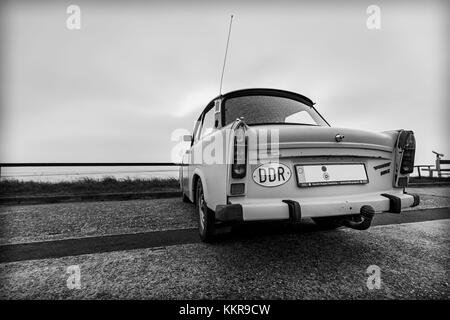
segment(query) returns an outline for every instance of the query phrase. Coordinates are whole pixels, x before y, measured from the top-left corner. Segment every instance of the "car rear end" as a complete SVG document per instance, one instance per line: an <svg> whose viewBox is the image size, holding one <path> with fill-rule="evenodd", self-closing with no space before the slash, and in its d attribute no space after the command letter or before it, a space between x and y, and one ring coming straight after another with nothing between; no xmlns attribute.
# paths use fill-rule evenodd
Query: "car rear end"
<svg viewBox="0 0 450 320"><path fill-rule="evenodd" d="M357 217L372 216L377 212L390 212L399 213L404 208L418 205L419 199L417 195L408 194L404 190L414 166L415 142L413 131L400 130L379 133L357 130L330 127L282 125L248 126L242 121L237 120L232 126L230 144L231 155L227 185L227 204L216 206L216 220L224 221L290 220L297 223L301 218L340 217Z"/></svg>

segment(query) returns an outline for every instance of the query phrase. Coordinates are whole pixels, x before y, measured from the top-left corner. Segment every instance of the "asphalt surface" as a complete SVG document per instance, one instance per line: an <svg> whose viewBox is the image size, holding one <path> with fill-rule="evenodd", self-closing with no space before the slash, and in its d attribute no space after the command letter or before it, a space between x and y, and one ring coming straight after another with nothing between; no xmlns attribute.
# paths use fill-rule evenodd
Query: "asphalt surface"
<svg viewBox="0 0 450 320"><path fill-rule="evenodd" d="M162 247L70 256L60 258L23 261L0 264L0 299L220 299L418 299L450 299L449 275L450 255L448 250L450 242L450 219L411 223L375 226L364 232L348 229L321 231L271 234L258 234L235 236L214 244L195 243ZM68 268L75 266L80 270L80 289L67 287L69 276ZM370 276L366 270L376 267L380 269L380 288L366 286Z"/></svg>
<svg viewBox="0 0 450 320"><path fill-rule="evenodd" d="M190 228L195 228L197 224L197 219L195 215L193 205L184 203L178 198L170 199L146 200L115 201L76 203L67 203L32 205L0 206L0 244L14 244L97 236L115 235Z"/></svg>
<svg viewBox="0 0 450 320"><path fill-rule="evenodd" d="M51 258L125 250L128 250L193 243L200 242L196 228L183 229L127 234L59 240L6 245L0 246L0 263L18 261ZM230 238L237 237L259 236L303 232L321 231L319 227L309 221L305 221L299 224L291 225L284 223L263 223L238 226L230 233L219 236L217 241L229 240ZM443 208L439 209L418 210L402 214L379 214L375 216L372 226L415 222L445 219L450 219L450 208Z"/></svg>
<svg viewBox="0 0 450 320"><path fill-rule="evenodd" d="M98 237L136 233L142 233L180 229L189 229L197 227L197 218L193 205L184 203L178 198L169 199L90 202L60 203L56 204L22 205L0 206L0 245L38 242L89 237ZM436 188L409 188L409 192L419 193L421 197L421 203L418 207L405 209L404 213L421 209L432 209L446 207L450 207L450 187L440 187Z"/></svg>
<svg viewBox="0 0 450 320"><path fill-rule="evenodd" d="M449 188L425 188L408 191L421 193L421 206L400 214L377 214L370 229L364 232L345 228L334 230L322 230L308 218L296 225L281 223L260 223L238 226L229 234L221 235L218 241L212 244L200 243L196 229L197 223L193 205L184 204L178 199L142 200L19 206L0 206L0 299L213 299L217 298L254 299L450 299L450 205ZM368 266L378 266L381 271L381 288L372 289L367 286ZM76 265L81 270L81 288L68 289L68 267Z"/></svg>

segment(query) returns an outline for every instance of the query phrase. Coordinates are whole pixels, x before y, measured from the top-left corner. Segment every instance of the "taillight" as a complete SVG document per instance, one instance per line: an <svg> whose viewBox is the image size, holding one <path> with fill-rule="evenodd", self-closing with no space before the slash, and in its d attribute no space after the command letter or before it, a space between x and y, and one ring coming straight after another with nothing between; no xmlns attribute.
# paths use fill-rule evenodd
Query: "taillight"
<svg viewBox="0 0 450 320"><path fill-rule="evenodd" d="M413 172L414 168L414 161L415 155L416 143L414 135L412 131L402 131L399 140L398 145L399 149L403 150L402 159L400 167L400 174L409 174Z"/></svg>
<svg viewBox="0 0 450 320"><path fill-rule="evenodd" d="M238 179L245 177L246 173L246 168L247 146L247 140L245 134L245 130L243 125L236 127L234 134L234 155L231 173L233 178Z"/></svg>

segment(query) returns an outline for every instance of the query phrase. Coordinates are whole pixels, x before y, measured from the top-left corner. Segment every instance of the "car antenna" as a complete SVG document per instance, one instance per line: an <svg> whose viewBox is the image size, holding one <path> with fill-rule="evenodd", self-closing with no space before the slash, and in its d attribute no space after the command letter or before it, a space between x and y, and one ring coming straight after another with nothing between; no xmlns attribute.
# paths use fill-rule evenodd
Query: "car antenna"
<svg viewBox="0 0 450 320"><path fill-rule="evenodd" d="M220 96L222 93L222 87L223 79L226 63L227 56L229 44L230 37L231 33L233 17L233 14L231 14L229 28L227 41L226 46L224 59L223 66L222 70L220 83L219 94Z"/></svg>

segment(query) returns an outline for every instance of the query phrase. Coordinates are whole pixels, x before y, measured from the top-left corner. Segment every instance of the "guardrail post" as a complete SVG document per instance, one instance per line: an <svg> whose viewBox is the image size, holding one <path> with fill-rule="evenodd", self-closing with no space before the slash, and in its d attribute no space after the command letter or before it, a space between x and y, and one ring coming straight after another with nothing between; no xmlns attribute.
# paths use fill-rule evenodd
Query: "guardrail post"
<svg viewBox="0 0 450 320"><path fill-rule="evenodd" d="M436 169L438 173L438 177L441 178L441 174L440 161L440 157L437 157L436 160Z"/></svg>

